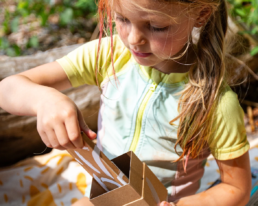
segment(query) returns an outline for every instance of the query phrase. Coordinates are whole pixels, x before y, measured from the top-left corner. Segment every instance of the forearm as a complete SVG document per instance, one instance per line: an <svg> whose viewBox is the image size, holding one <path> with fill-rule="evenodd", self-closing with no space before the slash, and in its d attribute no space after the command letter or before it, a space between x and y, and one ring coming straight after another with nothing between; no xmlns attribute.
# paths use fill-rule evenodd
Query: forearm
<svg viewBox="0 0 258 206"><path fill-rule="evenodd" d="M193 206L191 205L205 206L209 205L210 206L242 206L246 205L249 199L249 193L228 184L222 183L215 186L208 190L195 195L189 196L181 199L175 204L178 206Z"/></svg>
<svg viewBox="0 0 258 206"><path fill-rule="evenodd" d="M10 113L17 115L32 116L36 116L36 109L40 101L46 94L51 95L49 94L59 93L58 91L52 88L36 84L27 78L23 76L16 75L7 78L0 82L0 107Z"/></svg>

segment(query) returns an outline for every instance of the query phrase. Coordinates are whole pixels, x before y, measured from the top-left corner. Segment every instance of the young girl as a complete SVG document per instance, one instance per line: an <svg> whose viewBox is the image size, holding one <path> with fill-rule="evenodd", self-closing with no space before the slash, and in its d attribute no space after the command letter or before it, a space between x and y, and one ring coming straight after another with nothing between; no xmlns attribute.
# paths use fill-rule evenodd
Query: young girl
<svg viewBox="0 0 258 206"><path fill-rule="evenodd" d="M226 83L228 78L225 63L225 37L227 29L227 12L225 0L99 0L100 29L102 35L104 16L112 37L87 43L59 60L7 78L0 83L0 106L11 113L18 115L37 115L37 126L39 134L46 146L58 149L82 148L84 144L80 134L81 129L93 140L97 135L87 127L78 108L70 99L58 91L86 84L99 86L102 92L98 124L98 146L110 159L131 150L143 161L147 164L168 190L168 202L163 202L159 205L209 205L228 206L244 205L248 202L251 185L250 169L248 152L249 146L246 136L243 120L243 113L236 96ZM202 193L195 194L199 187L206 159L211 152L216 159L220 170L222 183ZM192 33L193 29L200 29L200 39L193 43ZM88 199L84 198L75 205L90 205ZM114 19L118 35L112 35L112 23Z"/></svg>

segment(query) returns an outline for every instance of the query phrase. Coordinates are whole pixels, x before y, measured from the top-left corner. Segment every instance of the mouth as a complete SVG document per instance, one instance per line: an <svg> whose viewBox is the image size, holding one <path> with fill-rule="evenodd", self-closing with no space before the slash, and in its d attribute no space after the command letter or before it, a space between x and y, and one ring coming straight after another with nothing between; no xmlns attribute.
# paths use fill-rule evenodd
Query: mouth
<svg viewBox="0 0 258 206"><path fill-rule="evenodd" d="M150 56L152 53L144 53L136 52L133 50L131 50L134 55L138 57L142 57L142 58Z"/></svg>

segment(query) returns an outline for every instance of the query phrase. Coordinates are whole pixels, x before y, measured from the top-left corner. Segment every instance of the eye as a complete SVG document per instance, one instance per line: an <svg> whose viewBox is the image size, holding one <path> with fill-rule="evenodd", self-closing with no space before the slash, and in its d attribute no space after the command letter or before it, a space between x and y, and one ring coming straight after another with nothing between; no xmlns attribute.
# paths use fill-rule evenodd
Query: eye
<svg viewBox="0 0 258 206"><path fill-rule="evenodd" d="M125 18L121 17L118 17L117 15L116 20L122 22L122 23L126 23L130 21L129 20Z"/></svg>
<svg viewBox="0 0 258 206"><path fill-rule="evenodd" d="M170 28L167 26L168 27L159 28L151 26L150 25L150 29L155 32L161 32L166 31Z"/></svg>

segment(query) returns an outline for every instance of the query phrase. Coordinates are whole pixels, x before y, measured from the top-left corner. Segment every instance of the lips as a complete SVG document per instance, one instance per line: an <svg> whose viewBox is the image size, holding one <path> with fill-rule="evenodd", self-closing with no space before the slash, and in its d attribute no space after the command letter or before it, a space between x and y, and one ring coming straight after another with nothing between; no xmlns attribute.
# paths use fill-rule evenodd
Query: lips
<svg viewBox="0 0 258 206"><path fill-rule="evenodd" d="M140 57L144 57L142 58L150 56L152 53L144 53L136 52L133 50L131 50L134 55Z"/></svg>

